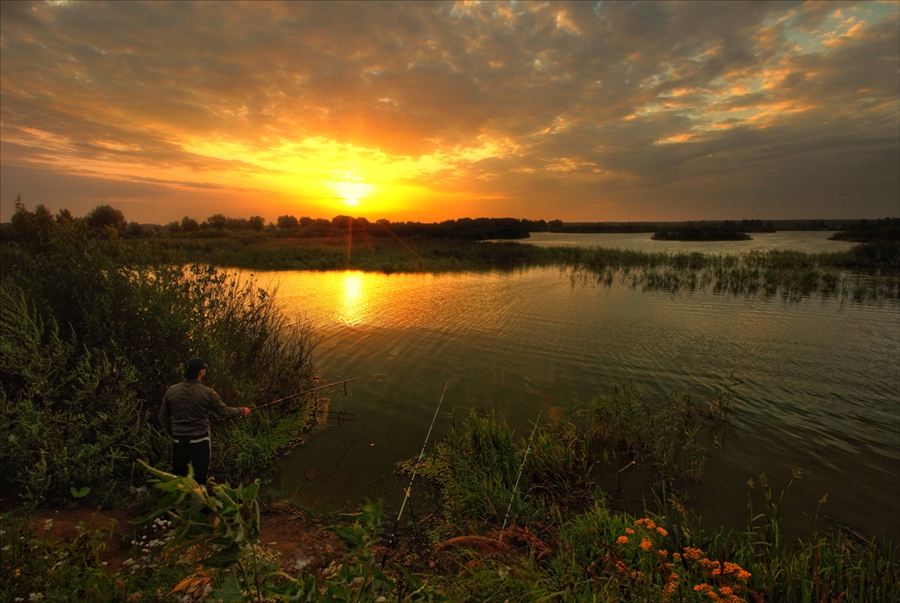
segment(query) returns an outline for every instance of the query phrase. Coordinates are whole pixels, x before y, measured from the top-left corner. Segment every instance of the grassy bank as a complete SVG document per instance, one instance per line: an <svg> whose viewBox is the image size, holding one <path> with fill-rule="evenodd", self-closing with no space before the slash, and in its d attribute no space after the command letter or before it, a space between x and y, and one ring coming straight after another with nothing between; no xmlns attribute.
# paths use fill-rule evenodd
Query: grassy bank
<svg viewBox="0 0 900 603"><path fill-rule="evenodd" d="M731 394L726 390L702 404L683 394L650 404L635 390L623 389L610 396L589 400L568 419L517 437L497 415L473 413L458 419L452 433L423 458L406 462L403 472L418 471L412 494L420 514L407 513L400 522L384 517L380 502L368 503L328 527L345 545L332 559L299 566L294 555L283 558L260 538L260 482L239 486L217 485L208 493L187 478L177 478L149 467L143 469L156 494L132 537L131 562L111 571L101 567L102 534L83 532L72 542L58 547L36 537L28 521L4 515L1 528L9 572L0 581L0 592L12 600L40 593L40 599L50 601L327 601L582 602L587 601L698 602L881 602L900 598L900 571L891 545L842 533L816 533L792 542L784 537L780 511L785 492L776 492L762 479L753 487L746 525L733 530L704 526L681 499L682 485L701 479L705 458L728 433ZM626 509L615 503L616 485L637 472L652 477L643 507Z"/></svg>

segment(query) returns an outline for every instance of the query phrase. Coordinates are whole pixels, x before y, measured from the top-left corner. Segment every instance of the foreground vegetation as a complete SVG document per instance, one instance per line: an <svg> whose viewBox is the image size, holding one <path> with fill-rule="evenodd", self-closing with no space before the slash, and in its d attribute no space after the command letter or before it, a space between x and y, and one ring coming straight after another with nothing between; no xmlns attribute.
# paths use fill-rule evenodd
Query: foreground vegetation
<svg viewBox="0 0 900 603"><path fill-rule="evenodd" d="M682 394L650 405L636 390L623 389L610 396L589 400L567 421L538 427L529 438L517 438L497 415L471 413L418 465L417 505L434 495L432 513L417 519L408 513L402 526L385 521L380 503L368 503L330 527L346 544L342 556L319 570L292 565L260 541L260 481L236 487L216 484L208 493L193 481L143 466L157 494L148 513L136 523L145 536L135 536L133 558L117 571L105 571L100 562L100 536L84 531L73 543L59 547L35 537L22 516L3 516L2 529L9 573L0 582L0 590L9 600L84 601L367 601L578 602L587 601L868 602L893 601L900 597L900 573L891 544L855 540L839 532L790 542L783 535L780 511L785 492L775 493L763 477L752 490L746 527L728 530L703 528L681 499L681 484L701 478L705 456L727 435L731 393L724 391L703 405ZM655 477L643 509L615 508L612 483L632 478L634 471Z"/></svg>

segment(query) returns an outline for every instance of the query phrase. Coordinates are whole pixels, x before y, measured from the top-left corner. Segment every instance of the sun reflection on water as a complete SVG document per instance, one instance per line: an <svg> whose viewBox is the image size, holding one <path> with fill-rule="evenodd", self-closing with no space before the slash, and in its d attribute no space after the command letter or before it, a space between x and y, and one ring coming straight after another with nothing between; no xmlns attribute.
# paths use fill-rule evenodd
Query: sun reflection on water
<svg viewBox="0 0 900 603"><path fill-rule="evenodd" d="M338 321L351 325L359 324L363 319L363 310L366 304L366 296L361 272L346 272L343 276L343 294L340 300L340 309L338 313Z"/></svg>

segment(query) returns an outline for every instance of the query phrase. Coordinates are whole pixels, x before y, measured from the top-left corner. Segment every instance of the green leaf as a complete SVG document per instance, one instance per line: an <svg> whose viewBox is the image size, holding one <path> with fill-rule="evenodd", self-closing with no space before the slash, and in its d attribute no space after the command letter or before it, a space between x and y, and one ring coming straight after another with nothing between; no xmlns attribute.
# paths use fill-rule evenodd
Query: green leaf
<svg viewBox="0 0 900 603"><path fill-rule="evenodd" d="M233 544L201 561L201 564L205 566L223 568L231 566L239 560L243 554L242 548L237 544Z"/></svg>
<svg viewBox="0 0 900 603"><path fill-rule="evenodd" d="M224 603L239 602L243 600L236 575L232 572L227 580L219 587L214 590L212 594L212 601L221 601Z"/></svg>
<svg viewBox="0 0 900 603"><path fill-rule="evenodd" d="M80 489L76 489L75 487L70 487L70 492L74 498L78 499L82 498L86 496L90 493L91 489L86 486Z"/></svg>

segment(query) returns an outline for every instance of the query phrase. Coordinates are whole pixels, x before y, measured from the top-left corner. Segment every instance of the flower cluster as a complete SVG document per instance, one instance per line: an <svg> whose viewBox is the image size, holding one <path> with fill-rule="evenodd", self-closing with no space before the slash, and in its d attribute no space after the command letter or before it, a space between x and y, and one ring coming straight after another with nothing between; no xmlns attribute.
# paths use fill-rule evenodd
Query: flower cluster
<svg viewBox="0 0 900 603"><path fill-rule="evenodd" d="M702 583L694 587L695 591L709 597L711 602L718 603L743 603L744 600L733 592L732 588L724 585L719 587L718 590L714 587L706 583Z"/></svg>
<svg viewBox="0 0 900 603"><path fill-rule="evenodd" d="M651 519L647 518L636 520L635 524L640 526L643 525L647 530L652 532L655 531L663 536L667 536L668 532L663 528L659 526Z"/></svg>
<svg viewBox="0 0 900 603"><path fill-rule="evenodd" d="M679 592L681 584L687 580L686 588L690 591L692 582L689 576L705 581L693 587L693 591L714 603L737 603L743 600L739 595L752 575L735 563L709 559L704 551L698 548L686 547L681 551L670 554L668 550L656 547L654 539L668 535L667 530L648 517L635 521L637 529L627 528L624 535L618 536L616 543L620 546L621 556L615 563L617 574L633 579L645 576L640 572L631 570L625 559L634 559L646 569L652 564L659 569L653 573L662 579L661 593L663 602L684 599L685 592ZM654 561L649 560L644 553L653 553ZM629 545L633 540L638 546Z"/></svg>
<svg viewBox="0 0 900 603"><path fill-rule="evenodd" d="M156 568L159 564L160 556L172 537L167 535L171 525L170 520L156 518L151 527L152 535L144 535L129 542L140 553L135 557L126 559L123 563L123 567L129 567L132 575L137 574L139 570Z"/></svg>

